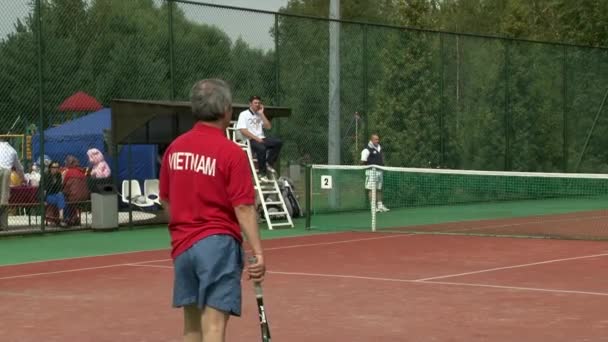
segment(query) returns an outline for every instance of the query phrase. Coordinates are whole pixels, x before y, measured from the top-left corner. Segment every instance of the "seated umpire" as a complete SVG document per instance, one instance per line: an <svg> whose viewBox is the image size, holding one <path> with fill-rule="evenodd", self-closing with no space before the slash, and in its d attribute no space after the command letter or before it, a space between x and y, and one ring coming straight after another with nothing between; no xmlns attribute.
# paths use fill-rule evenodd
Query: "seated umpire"
<svg viewBox="0 0 608 342"><path fill-rule="evenodd" d="M264 113L264 107L259 96L252 96L249 100L249 108L240 113L236 127L242 135L250 141L250 145L258 161L258 167L261 181L269 181L267 175L267 171L274 173L276 172L273 167L277 160L282 146L282 142L279 138L267 137L264 134L264 129L271 129L272 125Z"/></svg>

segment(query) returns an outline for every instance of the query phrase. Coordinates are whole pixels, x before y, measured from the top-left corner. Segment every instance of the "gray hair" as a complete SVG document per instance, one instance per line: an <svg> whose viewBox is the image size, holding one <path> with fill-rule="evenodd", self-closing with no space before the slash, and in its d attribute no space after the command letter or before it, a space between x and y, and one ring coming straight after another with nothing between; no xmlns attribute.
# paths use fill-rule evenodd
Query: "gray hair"
<svg viewBox="0 0 608 342"><path fill-rule="evenodd" d="M191 90L190 96L191 100L192 112L196 120L200 121L209 122L217 121L224 117L224 113L232 111L232 97L230 87L225 81L218 79L204 79L195 83Z"/></svg>

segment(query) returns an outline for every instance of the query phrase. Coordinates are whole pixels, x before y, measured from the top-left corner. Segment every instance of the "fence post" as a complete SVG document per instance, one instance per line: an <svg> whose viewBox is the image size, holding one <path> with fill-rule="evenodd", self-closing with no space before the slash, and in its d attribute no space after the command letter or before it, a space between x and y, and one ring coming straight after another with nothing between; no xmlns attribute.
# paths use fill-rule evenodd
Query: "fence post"
<svg viewBox="0 0 608 342"><path fill-rule="evenodd" d="M368 25L363 23L363 52L362 56L363 60L363 108L363 117L365 125L363 131L366 139L369 135L369 124L367 124L369 121L369 117L368 113L369 107L369 93L368 89L369 85L368 74ZM357 144L355 147L355 152L360 148Z"/></svg>
<svg viewBox="0 0 608 342"><path fill-rule="evenodd" d="M305 207L306 205L305 214L305 229L311 229L311 206L312 178L312 169L311 165L305 165Z"/></svg>
<svg viewBox="0 0 608 342"><path fill-rule="evenodd" d="M171 100L175 100L176 96L175 77L175 67L174 65L175 61L174 46L173 9L174 4L173 0L167 0L168 14L168 18L169 52L169 61L170 65L169 66L170 76L171 92L170 97L171 95Z"/></svg>
<svg viewBox="0 0 608 342"><path fill-rule="evenodd" d="M275 97L276 105L279 106L281 105L282 101L280 86L280 65L279 42L279 15L275 13L274 18L274 33L275 55ZM281 119L276 119L276 131L278 136L281 136ZM281 159L279 159L275 166L279 175L281 174Z"/></svg>
<svg viewBox="0 0 608 342"><path fill-rule="evenodd" d="M445 167L445 139L446 141L445 132L445 110L444 81L444 77L445 73L444 68L445 60L444 39L444 35L441 33L439 33L440 43L440 75L439 79L440 83L440 98L439 123L440 137L439 145L440 152L439 161L439 167L441 168Z"/></svg>
<svg viewBox="0 0 608 342"><path fill-rule="evenodd" d="M505 75L504 73L505 81L505 106L504 125L505 143L504 154L505 152L504 161L504 171L511 171L510 146L511 124L510 101L510 96L509 81L510 47L511 41L506 39L505 44Z"/></svg>
<svg viewBox="0 0 608 342"><path fill-rule="evenodd" d="M44 159L45 149L45 139L44 134L45 126L44 103L44 90L43 55L42 30L42 11L41 0L36 0L36 24L37 28L36 32L37 36L37 41L38 79L39 121L39 126L38 130L39 132L40 150L39 155L41 175L44 175L45 169ZM45 231L45 199L40 197L40 215L41 221L40 225L41 231ZM44 189L45 185L44 176L42 176L39 185L39 189ZM44 196L44 191L39 192Z"/></svg>
<svg viewBox="0 0 608 342"><path fill-rule="evenodd" d="M567 47L563 45L562 76L562 85L563 109L562 107L563 115L563 167L562 165L563 172L568 172L568 114L567 88Z"/></svg>
<svg viewBox="0 0 608 342"><path fill-rule="evenodd" d="M127 163L127 178L129 182L129 192L128 196L129 202L131 202L133 197L132 195L133 191L131 181L133 179L132 174L133 170L132 165L133 158L132 160L132 147L131 140L130 138L128 142ZM129 229L133 229L133 205L129 204L128 208L129 220ZM119 219L119 223L120 225L120 221Z"/></svg>

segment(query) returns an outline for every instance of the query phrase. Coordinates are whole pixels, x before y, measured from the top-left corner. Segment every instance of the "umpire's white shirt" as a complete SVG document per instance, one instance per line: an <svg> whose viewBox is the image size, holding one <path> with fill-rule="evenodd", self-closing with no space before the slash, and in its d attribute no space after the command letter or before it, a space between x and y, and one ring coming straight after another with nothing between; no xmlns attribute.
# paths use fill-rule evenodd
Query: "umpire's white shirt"
<svg viewBox="0 0 608 342"><path fill-rule="evenodd" d="M239 130L244 128L254 135L259 138L264 138L263 123L261 116L258 114L253 114L250 109L248 109L241 112L238 119L236 127Z"/></svg>

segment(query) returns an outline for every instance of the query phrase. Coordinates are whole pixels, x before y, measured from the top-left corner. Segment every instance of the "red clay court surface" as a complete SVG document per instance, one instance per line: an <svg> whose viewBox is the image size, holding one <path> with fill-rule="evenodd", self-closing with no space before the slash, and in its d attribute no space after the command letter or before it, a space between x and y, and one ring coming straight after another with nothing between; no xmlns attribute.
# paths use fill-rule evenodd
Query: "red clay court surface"
<svg viewBox="0 0 608 342"><path fill-rule="evenodd" d="M264 286L268 317L274 342L335 341L608 341L608 242L421 235L358 233L337 233L264 241L269 274ZM163 250L5 266L0 268L0 341L181 341L182 311L170 307L172 284L172 269L167 250ZM261 341L252 286L244 282L243 317L231 319L227 341Z"/></svg>

